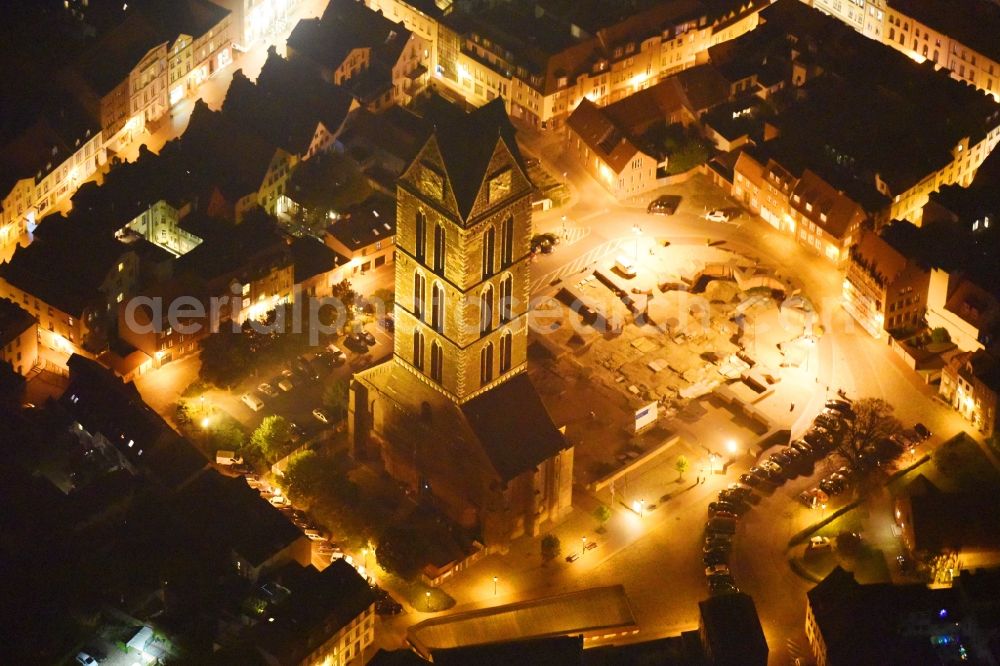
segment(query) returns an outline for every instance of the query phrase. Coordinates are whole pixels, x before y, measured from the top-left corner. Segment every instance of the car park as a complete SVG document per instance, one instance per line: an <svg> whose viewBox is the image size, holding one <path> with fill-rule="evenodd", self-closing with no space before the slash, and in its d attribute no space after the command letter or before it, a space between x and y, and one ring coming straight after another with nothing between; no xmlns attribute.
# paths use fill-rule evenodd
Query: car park
<svg viewBox="0 0 1000 666"><path fill-rule="evenodd" d="M265 382L258 385L257 391L267 397L272 398L277 397L280 393L270 384Z"/></svg>

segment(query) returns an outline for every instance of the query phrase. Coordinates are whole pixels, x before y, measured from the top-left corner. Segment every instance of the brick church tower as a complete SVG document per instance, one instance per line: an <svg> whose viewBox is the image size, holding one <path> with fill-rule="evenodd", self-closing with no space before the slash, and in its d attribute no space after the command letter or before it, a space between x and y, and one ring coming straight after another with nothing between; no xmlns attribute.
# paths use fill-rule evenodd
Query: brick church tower
<svg viewBox="0 0 1000 666"><path fill-rule="evenodd" d="M356 457L380 459L389 473L418 492L429 492L453 519L468 526L478 525L488 545L502 544L521 533L536 533L542 521L561 518L570 508L573 452L548 415L527 373L527 321L530 292L531 185L514 136L515 132L499 99L468 114L436 97L426 118L428 136L397 183L394 356L389 362L356 375L352 387L349 422Z"/></svg>

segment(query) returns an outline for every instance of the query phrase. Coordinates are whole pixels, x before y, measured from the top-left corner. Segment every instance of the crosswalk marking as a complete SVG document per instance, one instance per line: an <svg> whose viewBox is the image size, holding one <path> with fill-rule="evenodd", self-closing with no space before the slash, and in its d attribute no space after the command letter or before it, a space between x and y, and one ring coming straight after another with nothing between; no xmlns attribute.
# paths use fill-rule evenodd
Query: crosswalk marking
<svg viewBox="0 0 1000 666"><path fill-rule="evenodd" d="M531 294L534 294L548 286L556 280L582 271L592 264L617 251L626 243L629 239L615 239L592 249L556 270L540 277L533 281Z"/></svg>

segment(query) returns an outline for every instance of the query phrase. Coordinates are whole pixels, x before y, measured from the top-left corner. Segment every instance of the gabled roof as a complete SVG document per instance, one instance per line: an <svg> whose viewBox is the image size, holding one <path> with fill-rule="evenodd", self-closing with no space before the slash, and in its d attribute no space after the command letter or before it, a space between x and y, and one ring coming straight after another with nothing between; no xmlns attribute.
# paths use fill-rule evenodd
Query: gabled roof
<svg viewBox="0 0 1000 666"><path fill-rule="evenodd" d="M516 164L526 178L527 171L520 153L515 136L515 130L505 110L503 99L499 97L468 113L437 95L432 95L425 118L443 160L448 181L454 194L459 214L463 220L467 219L483 184L492 158L499 142L503 143L512 155Z"/></svg>
<svg viewBox="0 0 1000 666"><path fill-rule="evenodd" d="M469 425L501 479L506 482L552 458L568 446L563 436L553 423L527 373L520 373L463 404L461 409Z"/></svg>
<svg viewBox="0 0 1000 666"><path fill-rule="evenodd" d="M792 191L791 207L823 229L836 239L841 239L865 218L865 214L861 207L844 193L839 191L811 170L806 169Z"/></svg>
<svg viewBox="0 0 1000 666"><path fill-rule="evenodd" d="M343 125L352 106L352 96L340 87L319 77L313 69L298 62L284 59L271 47L256 82L252 82L239 70L234 75L223 106L223 114L243 127L249 129L275 146L282 148L291 154L302 155L307 151L319 124L323 124L330 133L336 134Z"/></svg>
<svg viewBox="0 0 1000 666"><path fill-rule="evenodd" d="M617 126L599 107L587 98L583 98L580 103L568 118L567 124L588 146L596 154L609 166L614 173L620 173L640 150L638 146L632 142L625 131Z"/></svg>
<svg viewBox="0 0 1000 666"><path fill-rule="evenodd" d="M357 0L330 0L321 18L301 20L293 29L287 41L289 47L295 52L305 56L318 65L333 70L339 68L350 53L357 49L370 49L372 60L390 68L396 64L411 35L402 22L396 23Z"/></svg>

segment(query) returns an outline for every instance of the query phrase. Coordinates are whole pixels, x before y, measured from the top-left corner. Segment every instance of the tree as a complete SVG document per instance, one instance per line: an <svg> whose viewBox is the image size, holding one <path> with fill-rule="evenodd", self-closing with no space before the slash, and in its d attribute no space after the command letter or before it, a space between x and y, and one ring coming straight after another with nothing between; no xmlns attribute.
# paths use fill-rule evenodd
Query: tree
<svg viewBox="0 0 1000 666"><path fill-rule="evenodd" d="M204 338L200 344L200 376L202 380L220 387L229 387L245 375L251 364L252 356L248 338L242 334L223 329Z"/></svg>
<svg viewBox="0 0 1000 666"><path fill-rule="evenodd" d="M687 470L689 466L689 461L684 455L679 455L675 463L675 468L679 474L679 480L682 479L684 474Z"/></svg>
<svg viewBox="0 0 1000 666"><path fill-rule="evenodd" d="M945 327L937 327L932 330L930 335L932 343L939 344L951 342L950 333Z"/></svg>
<svg viewBox="0 0 1000 666"><path fill-rule="evenodd" d="M561 547L560 540L554 534L547 534L541 541L540 546L543 563L546 563L558 557L561 551Z"/></svg>
<svg viewBox="0 0 1000 666"><path fill-rule="evenodd" d="M242 448L246 441L246 435L243 429L235 423L228 420L209 427L208 439L212 447L216 450L230 450L237 451Z"/></svg>
<svg viewBox="0 0 1000 666"><path fill-rule="evenodd" d="M335 421L342 419L347 414L350 384L348 379L342 377L337 379L325 388L322 399L325 407Z"/></svg>
<svg viewBox="0 0 1000 666"><path fill-rule="evenodd" d="M282 417L278 415L273 415L265 417L251 437L251 444L260 451L265 458L269 460L277 459L284 451L291 437L291 431L288 422Z"/></svg>
<svg viewBox="0 0 1000 666"><path fill-rule="evenodd" d="M865 398L855 401L852 406L853 418L843 418L844 426L837 439L835 451L852 469L861 472L871 471L875 466L871 464L872 454L880 441L897 433L902 429L900 422L893 414L894 407L880 398Z"/></svg>
<svg viewBox="0 0 1000 666"><path fill-rule="evenodd" d="M594 509L593 515L599 524L598 530L603 532L605 524L611 519L611 510L605 505L601 504Z"/></svg>

